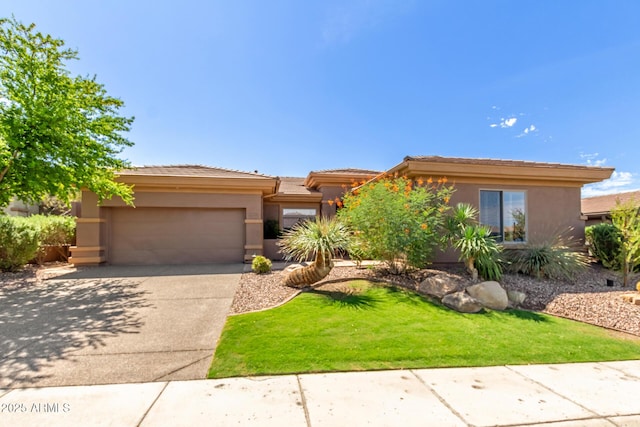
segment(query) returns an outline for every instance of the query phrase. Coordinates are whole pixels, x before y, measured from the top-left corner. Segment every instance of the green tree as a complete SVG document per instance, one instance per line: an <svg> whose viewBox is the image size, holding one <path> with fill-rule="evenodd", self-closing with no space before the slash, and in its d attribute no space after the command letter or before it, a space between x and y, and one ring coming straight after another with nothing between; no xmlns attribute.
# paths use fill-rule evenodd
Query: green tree
<svg viewBox="0 0 640 427"><path fill-rule="evenodd" d="M618 229L619 233L620 243L619 260L618 264L623 277L623 287L627 286L630 277L636 265L640 264L640 205L632 199L622 203L617 199L616 205L611 211L612 224Z"/></svg>
<svg viewBox="0 0 640 427"><path fill-rule="evenodd" d="M446 184L446 177L434 183L431 179L426 180L420 179L413 181L403 177L382 177L351 191L343 197L342 207L337 213L353 231L356 239L364 243L361 247L366 247L367 254L374 259L384 261L392 273L397 274L405 272L407 267L422 268L432 260L435 248L442 244L442 231L445 215L449 208L448 204L454 189Z"/></svg>
<svg viewBox="0 0 640 427"><path fill-rule="evenodd" d="M68 61L77 59L77 51L65 48L63 41L36 31L34 23L27 26L13 19L0 19L0 206L6 206L13 197L29 202L37 203L46 196L54 196L66 203L70 202L83 187L93 191L102 199L117 195L130 204L133 200L131 187L114 181L118 170L127 167L129 163L116 157L125 147L133 145L121 134L128 131L133 119L117 114L124 102L108 95L104 87L93 78L72 76L65 66Z"/></svg>
<svg viewBox="0 0 640 427"><path fill-rule="evenodd" d="M351 234L345 225L337 218L318 217L314 220L307 220L296 224L290 229L284 232L278 244L288 260L294 259L298 261L304 261L314 257L313 262L309 265L295 269L289 272L284 281L285 286L302 287L312 285L327 276L333 267L332 256L336 251L347 250L350 244Z"/></svg>

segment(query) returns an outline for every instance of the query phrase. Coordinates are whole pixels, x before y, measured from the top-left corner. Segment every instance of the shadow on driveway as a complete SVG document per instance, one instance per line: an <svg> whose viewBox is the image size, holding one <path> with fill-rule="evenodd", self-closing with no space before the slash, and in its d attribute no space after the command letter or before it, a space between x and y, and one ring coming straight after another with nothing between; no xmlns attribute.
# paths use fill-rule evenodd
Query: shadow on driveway
<svg viewBox="0 0 640 427"><path fill-rule="evenodd" d="M106 338L122 334L137 334L143 325L139 310L153 305L145 296L149 293L139 289L139 283L133 280L105 278L94 280L63 281L59 280L28 284L0 290L0 375L0 386L5 387L17 382L23 385L36 384L52 374L43 374L43 368L48 367L58 360L67 358L72 352L86 348L98 348L104 346Z"/></svg>
<svg viewBox="0 0 640 427"><path fill-rule="evenodd" d="M193 379L201 379L205 376L237 287L244 265L228 265L158 266L111 266L87 268L43 281L19 281L0 287L0 388L104 384Z"/></svg>

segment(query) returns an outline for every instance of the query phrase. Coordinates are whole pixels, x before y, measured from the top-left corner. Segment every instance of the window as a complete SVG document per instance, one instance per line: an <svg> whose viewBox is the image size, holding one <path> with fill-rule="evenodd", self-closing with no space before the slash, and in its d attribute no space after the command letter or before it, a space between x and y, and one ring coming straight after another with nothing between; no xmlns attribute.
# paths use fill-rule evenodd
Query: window
<svg viewBox="0 0 640 427"><path fill-rule="evenodd" d="M487 226L491 227L492 235L502 242L526 242L526 193L523 191L508 191L480 190L480 223Z"/></svg>
<svg viewBox="0 0 640 427"><path fill-rule="evenodd" d="M283 229L288 229L292 227L297 223L309 219L314 220L317 214L317 210L313 208L283 208L282 212L283 224Z"/></svg>

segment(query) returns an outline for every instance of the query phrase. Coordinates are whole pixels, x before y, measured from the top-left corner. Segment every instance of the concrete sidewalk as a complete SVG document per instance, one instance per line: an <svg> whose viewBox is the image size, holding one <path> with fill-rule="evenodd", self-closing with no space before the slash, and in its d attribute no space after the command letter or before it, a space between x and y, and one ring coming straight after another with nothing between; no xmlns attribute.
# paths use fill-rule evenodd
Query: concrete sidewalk
<svg viewBox="0 0 640 427"><path fill-rule="evenodd" d="M623 362L409 370L298 375L210 380L176 381L129 384L0 390L0 425L15 426L97 426L199 426L204 425L227 426L350 426L543 426L552 427L640 426L640 360Z"/></svg>

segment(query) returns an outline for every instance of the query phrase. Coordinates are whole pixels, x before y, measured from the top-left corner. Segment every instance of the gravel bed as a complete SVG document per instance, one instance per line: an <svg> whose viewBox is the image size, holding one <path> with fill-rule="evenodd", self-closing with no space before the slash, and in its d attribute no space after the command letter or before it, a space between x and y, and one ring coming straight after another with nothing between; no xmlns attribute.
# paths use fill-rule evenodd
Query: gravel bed
<svg viewBox="0 0 640 427"><path fill-rule="evenodd" d="M615 274L597 265L592 265L586 271L575 276L574 280L570 282L534 278L522 275L506 274L500 282L505 289L523 291L527 296L521 308L550 314L584 322L640 336L640 306L631 304L622 300L622 295L635 292L635 284L637 279L632 281L634 285L625 289L621 287L619 278ZM275 271L267 274L244 273L241 278L240 285L231 307L231 313L236 314L266 309L285 303L301 291L280 285L285 273L281 271ZM344 280L359 278L388 282L413 290L417 289L417 285L427 276L433 274L446 274L465 278L464 268L458 265L439 265L430 269L420 270L408 276L395 276L387 274L381 269L346 267L334 267L328 277L313 287L323 287ZM616 284L612 287L606 286L606 279L612 279Z"/></svg>

